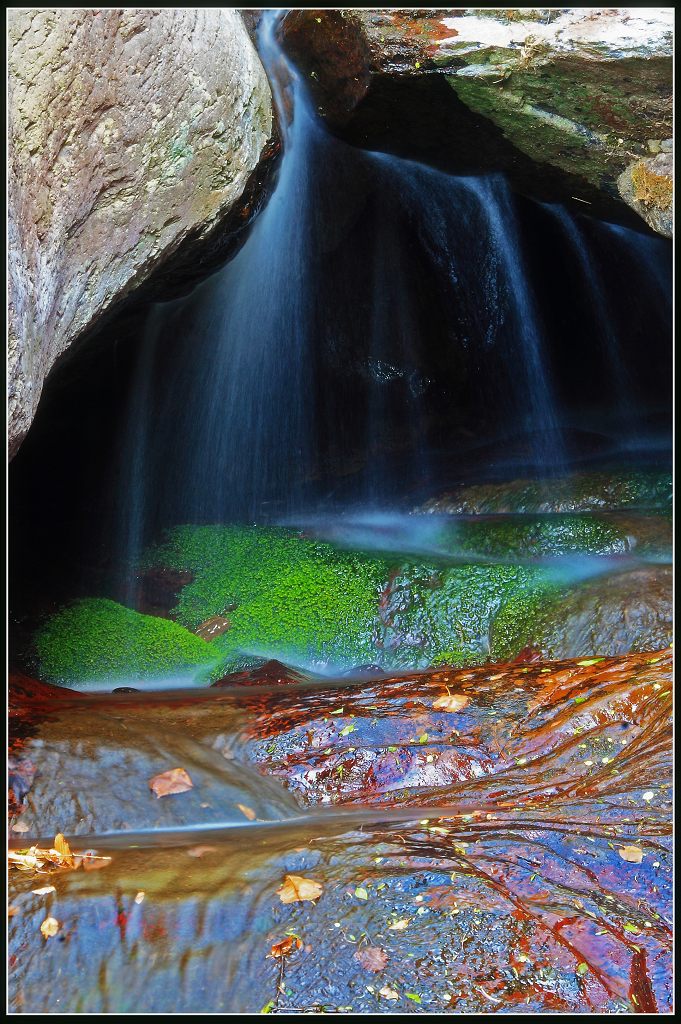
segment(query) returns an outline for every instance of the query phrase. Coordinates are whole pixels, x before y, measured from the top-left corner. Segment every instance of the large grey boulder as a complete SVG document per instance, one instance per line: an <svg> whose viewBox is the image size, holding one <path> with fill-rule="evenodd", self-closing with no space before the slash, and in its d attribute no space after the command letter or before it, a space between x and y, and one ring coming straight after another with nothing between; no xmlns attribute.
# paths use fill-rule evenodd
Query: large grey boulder
<svg viewBox="0 0 681 1024"><path fill-rule="evenodd" d="M271 96L266 76L239 14L231 9L166 9L14 9L9 17L9 452L13 456L31 424L46 376L57 359L117 301L137 287L188 238L199 238L216 226L236 204L259 161L272 132Z"/></svg>

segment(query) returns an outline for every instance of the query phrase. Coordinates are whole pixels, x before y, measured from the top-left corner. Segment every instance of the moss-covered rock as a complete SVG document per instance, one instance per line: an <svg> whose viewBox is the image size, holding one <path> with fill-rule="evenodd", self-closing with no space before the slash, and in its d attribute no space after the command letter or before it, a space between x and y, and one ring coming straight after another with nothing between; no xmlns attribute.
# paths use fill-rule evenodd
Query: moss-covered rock
<svg viewBox="0 0 681 1024"><path fill-rule="evenodd" d="M505 559L520 558L524 559L565 555L574 553L600 555L622 554L636 546L636 536L622 524L597 516L577 514L553 514L549 515L477 517L456 521L446 531L452 551Z"/></svg>
<svg viewBox="0 0 681 1024"><path fill-rule="evenodd" d="M490 637L493 624L500 611L510 602L519 608L533 608L537 592L550 591L553 586L549 573L544 569L507 565L467 565L444 569L434 565L403 565L390 582L384 593L381 606L378 640L381 647L380 663L391 668L424 668L432 664L444 663L457 666L482 664L492 657ZM516 653L526 644L520 643L512 653Z"/></svg>
<svg viewBox="0 0 681 1024"><path fill-rule="evenodd" d="M670 137L672 124L672 13L666 9L643 10L575 9L404 10L376 9L331 11L306 9L289 12L283 25L286 42L307 75L320 111L336 128L346 126L357 110L371 101L372 91L381 80L409 79L419 75L442 75L454 92L452 107L463 105L489 122L480 122L477 134L504 135L509 146L498 145L498 169L514 174L519 159L530 159L540 177L550 172L565 200L575 197L595 205L620 207L617 179L631 163L648 155L650 142ZM522 175L531 193L540 187L537 177ZM433 137L430 149L436 152L439 139Z"/></svg>
<svg viewBox="0 0 681 1024"><path fill-rule="evenodd" d="M618 189L623 199L657 232L671 238L673 234L673 153L669 150L635 162L625 169L617 181ZM666 140L661 145L671 146L673 140Z"/></svg>
<svg viewBox="0 0 681 1024"><path fill-rule="evenodd" d="M191 630L208 618L228 611L232 628L212 641L232 664L246 654L276 655L295 664L358 664L372 660L375 650L372 638L381 587L386 580L389 568L384 559L364 554L339 551L327 543L308 539L296 532L282 529L232 526L183 526L171 530L165 543L147 552L142 567L160 566L191 571L195 578L182 591L173 616Z"/></svg>
<svg viewBox="0 0 681 1024"><path fill-rule="evenodd" d="M97 598L78 601L54 614L38 631L35 637L37 664L41 678L56 684L71 686L141 680L184 679L188 685L194 682L204 684L222 674L223 653L212 643L207 643L176 622L152 616L143 615L110 600Z"/></svg>
<svg viewBox="0 0 681 1024"><path fill-rule="evenodd" d="M415 511L433 513L462 514L562 513L633 508L669 510L672 504L672 474L666 471L587 472L550 480L518 479L504 482L461 486L427 502Z"/></svg>
<svg viewBox="0 0 681 1024"><path fill-rule="evenodd" d="M505 660L528 646L541 653L547 660L591 656L608 656L631 652L654 650L668 646L672 639L672 572L670 566L647 566L617 574L603 575L569 587L538 587L530 597L512 598L502 606L492 625L490 647L494 660Z"/></svg>

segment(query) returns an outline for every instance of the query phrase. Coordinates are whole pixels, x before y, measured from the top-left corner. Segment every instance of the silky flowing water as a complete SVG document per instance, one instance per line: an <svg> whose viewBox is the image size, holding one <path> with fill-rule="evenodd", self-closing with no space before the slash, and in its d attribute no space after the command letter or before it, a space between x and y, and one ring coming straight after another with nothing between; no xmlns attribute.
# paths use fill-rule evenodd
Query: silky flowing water
<svg viewBox="0 0 681 1024"><path fill-rule="evenodd" d="M587 649L547 662L532 648L497 663L418 670L418 645L400 667L295 658L263 636L259 660L200 688L182 678L98 680L98 692L80 692L15 673L10 678L10 847L48 849L63 832L76 858L10 871L10 1007L13 1012L397 1012L657 1013L671 1008L671 651L630 651L627 622L617 656ZM571 497L570 423L551 351L548 309L533 284L533 254L521 229L517 200L502 177L460 177L392 155L356 149L331 136L315 112L301 75L279 48L275 12L264 13L258 45L272 85L284 145L275 188L236 257L186 297L150 308L131 390L117 499L116 559L126 567L125 602L138 601L140 560L165 527L183 524L277 523L346 551L435 565L434 576L456 566L540 568L564 586L664 576L671 558L670 523L658 506ZM594 335L612 372L604 417L617 421L607 463L613 475L639 466L628 457L646 444L646 424L589 238L605 236L620 258L639 260L652 323L666 323L668 290L658 243L621 227L587 225L560 208L548 210L593 307ZM461 372L456 349L476 353L469 388L522 438L473 439L460 458L428 439L434 377ZM573 508L599 525L619 531L611 549L585 553L568 532L550 543L546 531ZM382 597L381 616L409 651L420 639L399 634L400 596L393 573ZM278 892L291 874L318 883L315 900L284 903ZM191 787L158 799L150 780L181 767ZM531 537L505 551L475 531L478 525ZM423 360L434 326L452 365ZM506 479L510 501L537 507L506 508L495 484ZM58 922L49 938L40 931L46 917ZM172 619L173 605L153 612ZM544 538L534 552L532 529Z"/></svg>

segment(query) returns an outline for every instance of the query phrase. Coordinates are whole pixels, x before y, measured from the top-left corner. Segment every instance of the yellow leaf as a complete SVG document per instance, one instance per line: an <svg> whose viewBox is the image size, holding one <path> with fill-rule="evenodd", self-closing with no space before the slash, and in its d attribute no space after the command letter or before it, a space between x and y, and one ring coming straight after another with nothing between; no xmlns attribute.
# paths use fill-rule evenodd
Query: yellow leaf
<svg viewBox="0 0 681 1024"><path fill-rule="evenodd" d="M634 845L629 845L619 849L619 854L622 859L628 862L635 863L641 863L644 856L643 850L639 847Z"/></svg>
<svg viewBox="0 0 681 1024"><path fill-rule="evenodd" d="M447 694L436 699L433 704L433 708L437 710L442 710L454 713L459 712L470 703L470 699L462 694Z"/></svg>
<svg viewBox="0 0 681 1024"><path fill-rule="evenodd" d="M55 836L54 845L54 849L62 856L69 859L72 855L70 847L63 835L60 833Z"/></svg>
<svg viewBox="0 0 681 1024"><path fill-rule="evenodd" d="M243 804L237 803L236 807L237 806L247 819L253 821L256 817L256 813L249 807Z"/></svg>
<svg viewBox="0 0 681 1024"><path fill-rule="evenodd" d="M309 901L313 902L319 898L323 890L323 886L316 881L295 875L286 875L284 881L281 886L277 891L280 899L284 904L301 901Z"/></svg>
<svg viewBox="0 0 681 1024"><path fill-rule="evenodd" d="M402 919L388 926L390 930L403 930L407 928L409 923L409 919Z"/></svg>
<svg viewBox="0 0 681 1024"><path fill-rule="evenodd" d="M385 985L383 988L379 990L379 995L383 996L385 999L392 1000L397 1000L399 997L399 993L393 989Z"/></svg>
<svg viewBox="0 0 681 1024"><path fill-rule="evenodd" d="M38 895L45 895L51 892L57 891L56 890L54 885L48 885L37 889L31 890L32 893Z"/></svg>
<svg viewBox="0 0 681 1024"><path fill-rule="evenodd" d="M48 917L41 923L40 930L45 939L48 939L55 936L59 931L61 926L59 921L52 917Z"/></svg>

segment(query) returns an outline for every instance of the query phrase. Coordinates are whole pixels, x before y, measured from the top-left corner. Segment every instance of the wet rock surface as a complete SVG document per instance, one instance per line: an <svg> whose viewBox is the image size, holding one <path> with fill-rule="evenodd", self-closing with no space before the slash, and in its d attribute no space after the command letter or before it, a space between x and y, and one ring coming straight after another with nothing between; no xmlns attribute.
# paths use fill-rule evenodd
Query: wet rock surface
<svg viewBox="0 0 681 1024"><path fill-rule="evenodd" d="M271 95L265 74L238 13L230 10L23 10L10 12L9 183L10 308L9 393L10 454L14 454L30 426L46 376L56 360L116 302L140 284L186 240L206 235L238 202L272 134Z"/></svg>
<svg viewBox="0 0 681 1024"><path fill-rule="evenodd" d="M345 131L357 115L366 128L372 126L366 111L386 80L414 82L416 98L418 78L442 76L467 110L481 117L480 137L497 129L497 168L515 173L522 187L542 190L537 176L521 165L524 157L555 176L554 187L559 190L563 174L563 200L576 196L594 204L619 205L618 178L633 161L649 155L649 143L668 137L671 124L671 21L667 10L636 11L607 9L544 11L461 10L401 11L374 9L338 11L312 10L290 12L282 26L286 45L308 73L321 111L332 125ZM666 235L669 223L643 215L652 228ZM403 90L402 109L409 105L409 90ZM445 96L437 96L445 112L449 109Z"/></svg>
<svg viewBox="0 0 681 1024"><path fill-rule="evenodd" d="M446 514L492 514L575 512L636 508L671 509L672 493L672 478L669 472L651 473L639 471L631 473L594 472L541 481L518 479L498 483L463 485L452 491L428 501L415 511Z"/></svg>
<svg viewBox="0 0 681 1024"><path fill-rule="evenodd" d="M521 646L528 646L546 658L563 658L576 657L584 653L612 655L633 651L649 650L668 645L673 639L673 573L671 565L645 566L583 582L576 586L548 594L534 605L532 622L512 607L506 615L504 608L492 625L492 648L499 655L515 654Z"/></svg>
<svg viewBox="0 0 681 1024"><path fill-rule="evenodd" d="M19 678L12 683L13 730L36 771L13 822L30 824L11 844L25 847L57 826L71 836L72 849L91 848L111 859L104 870L11 870L10 1005L15 1012L237 1011L476 1012L666 1012L670 1006L670 652L649 653L618 658L436 671L368 682L299 680L295 684L244 689L236 676L231 689L202 694L81 695ZM243 773L242 795L224 789L223 811L234 798L254 814L240 811L243 826L220 828L203 818L196 830L176 829L187 811L167 811L170 830L145 834L164 804L180 807L223 776L196 776L194 790L159 799L138 783L148 770L175 766L179 741ZM127 834L97 835L111 823L102 796L122 800L103 761L84 754L117 738L108 755L136 777L118 780L135 809L134 827ZM290 874L316 882L316 900L283 904L277 892ZM253 804L248 779L255 770L282 789L277 805ZM279 960L271 949L289 935L299 938ZM55 936L45 939L39 929L48 915L57 922ZM89 800L90 818L75 809ZM55 777L57 744L62 759Z"/></svg>

